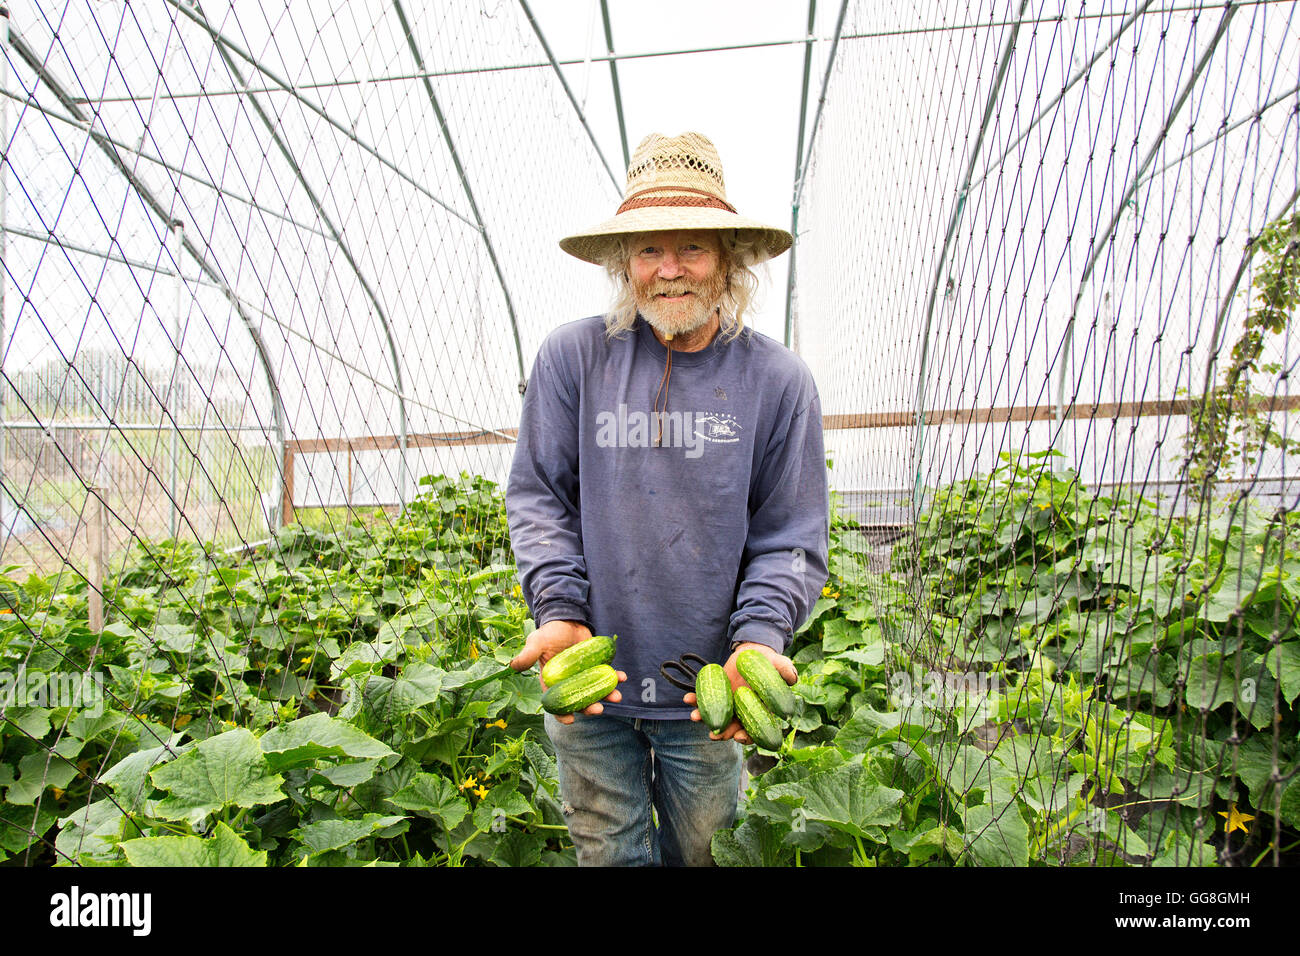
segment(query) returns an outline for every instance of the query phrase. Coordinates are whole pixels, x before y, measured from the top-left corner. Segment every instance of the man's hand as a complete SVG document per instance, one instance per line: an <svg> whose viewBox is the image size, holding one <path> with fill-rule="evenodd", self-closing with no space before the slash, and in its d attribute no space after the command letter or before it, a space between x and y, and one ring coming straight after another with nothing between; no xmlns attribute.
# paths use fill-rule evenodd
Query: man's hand
<svg viewBox="0 0 1300 956"><path fill-rule="evenodd" d="M798 681L797 671L790 659L765 645L751 642L739 644L723 666L731 685L733 694L738 687L747 686L745 681L740 676L735 664L737 655L743 650L750 648L758 649L762 653L772 662L777 671L788 684L793 685ZM734 718L721 733L710 732L710 738L719 740L733 739L742 744L749 744L753 742L745 732L738 719ZM684 703L692 705L696 703L696 695L692 692L683 696ZM693 710L689 718L695 721L702 720L698 710Z"/></svg>
<svg viewBox="0 0 1300 956"><path fill-rule="evenodd" d="M525 671L535 663L541 667L554 656L569 647L593 636L589 628L583 624L571 621L553 620L539 627L529 635L521 652L508 665L517 672ZM602 703L597 702L584 709L582 713L596 715L603 712ZM554 715L559 722L567 724L574 722L574 714ZM603 700L616 703L621 701L621 693L616 689ZM626 673L618 671L619 683L627 680ZM547 685L541 680L539 672L539 681L544 691Z"/></svg>

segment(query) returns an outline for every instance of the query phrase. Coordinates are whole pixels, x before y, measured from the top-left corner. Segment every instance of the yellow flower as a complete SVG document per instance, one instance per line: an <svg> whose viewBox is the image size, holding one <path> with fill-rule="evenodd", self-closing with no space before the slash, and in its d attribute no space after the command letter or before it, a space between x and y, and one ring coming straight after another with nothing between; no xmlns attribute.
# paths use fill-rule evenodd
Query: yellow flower
<svg viewBox="0 0 1300 956"><path fill-rule="evenodd" d="M1227 822L1225 826L1225 833L1229 834L1238 828L1244 833L1248 832L1248 828L1244 825L1255 818L1253 815L1243 814L1238 811L1235 803L1231 803L1229 811L1222 811L1217 815L1224 816Z"/></svg>
<svg viewBox="0 0 1300 956"><path fill-rule="evenodd" d="M458 790L464 791L463 790L472 788L477 781L473 775L469 775L458 787Z"/></svg>
<svg viewBox="0 0 1300 956"><path fill-rule="evenodd" d="M831 589L829 585L828 585L823 588L822 595L824 597L829 597L831 593Z"/></svg>
<svg viewBox="0 0 1300 956"><path fill-rule="evenodd" d="M192 715L188 714L183 714L178 716L174 723L174 728L180 728L186 726L192 718Z"/></svg>
<svg viewBox="0 0 1300 956"><path fill-rule="evenodd" d="M502 719L499 718L495 721L485 723L485 727L497 727L501 729L507 729L507 723Z"/></svg>
<svg viewBox="0 0 1300 956"><path fill-rule="evenodd" d="M486 797L490 791L486 788L480 785L479 787L475 788L473 792L481 799Z"/></svg>

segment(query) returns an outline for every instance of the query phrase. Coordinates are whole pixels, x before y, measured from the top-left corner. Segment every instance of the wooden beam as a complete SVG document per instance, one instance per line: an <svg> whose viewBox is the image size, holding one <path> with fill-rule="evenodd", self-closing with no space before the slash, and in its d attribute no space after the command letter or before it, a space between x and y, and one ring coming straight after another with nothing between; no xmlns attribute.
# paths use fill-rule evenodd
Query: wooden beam
<svg viewBox="0 0 1300 956"><path fill-rule="evenodd" d="M295 452L292 446L294 442L285 442L282 465L283 469L282 503L280 518L280 523L282 527L294 521L294 460Z"/></svg>
<svg viewBox="0 0 1300 956"><path fill-rule="evenodd" d="M1113 402L1090 405L1073 405L1065 410L1063 417L1069 419L1116 419L1121 418L1186 416L1202 399L1186 399L1156 400L1141 402ZM1056 408L1049 404L1040 406L1009 406L978 409L954 409L930 410L925 413L925 425L973 425L1015 421L1050 421L1056 418ZM915 414L907 411L825 415L823 419L824 430L842 430L864 428L909 427L917 423ZM1300 396L1274 397L1260 401L1260 406L1267 411L1286 411L1300 408Z"/></svg>
<svg viewBox="0 0 1300 956"><path fill-rule="evenodd" d="M401 448L401 437L396 435L376 435L347 438L325 438L287 441L286 448L300 454L313 454L346 451L353 453L364 451L391 450ZM477 445L509 444L515 442L516 428L499 429L475 431L409 434L407 438L407 447L452 447Z"/></svg>
<svg viewBox="0 0 1300 956"><path fill-rule="evenodd" d="M938 409L925 412L925 425L974 425L1016 421L1050 421L1056 418L1055 406L1047 404L964 409ZM1110 419L1157 416L1162 417L1187 415L1200 398L1098 403L1093 405L1074 404L1065 410L1063 417L1069 419ZM291 465L294 454L311 454L392 450L402 447L399 435L373 435L347 438L323 438L287 441L285 447L286 503L292 490ZM410 434L407 439L407 447L453 447L506 444L516 441L517 428ZM915 414L905 410L824 415L824 430L909 427L917 423ZM1300 396L1263 399L1260 405L1268 411L1287 411L1300 408Z"/></svg>

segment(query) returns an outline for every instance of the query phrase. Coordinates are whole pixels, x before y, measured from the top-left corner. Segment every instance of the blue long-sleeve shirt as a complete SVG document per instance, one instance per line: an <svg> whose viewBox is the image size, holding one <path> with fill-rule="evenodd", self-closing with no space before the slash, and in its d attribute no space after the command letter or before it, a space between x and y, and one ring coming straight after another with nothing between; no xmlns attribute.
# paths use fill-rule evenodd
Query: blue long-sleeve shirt
<svg viewBox="0 0 1300 956"><path fill-rule="evenodd" d="M662 680L660 664L687 651L723 663L733 642L754 641L784 652L827 581L829 502L819 397L809 369L791 350L752 330L697 352L673 352L667 387L663 387L668 352L640 316L631 332L609 339L601 316L561 325L543 341L528 382L506 496L508 520L524 596L537 625L556 619L584 622L596 633L619 636L614 666L628 673L620 704L605 704L606 712L654 718L688 717L681 691Z"/></svg>

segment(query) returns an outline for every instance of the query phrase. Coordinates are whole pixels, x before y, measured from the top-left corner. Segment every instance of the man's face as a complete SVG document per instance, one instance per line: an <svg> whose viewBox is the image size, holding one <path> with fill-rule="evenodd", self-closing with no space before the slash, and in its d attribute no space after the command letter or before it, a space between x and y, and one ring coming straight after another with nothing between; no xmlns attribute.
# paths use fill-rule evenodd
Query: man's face
<svg viewBox="0 0 1300 956"><path fill-rule="evenodd" d="M630 246L629 279L640 312L657 331L665 335L681 335L692 331L708 322L717 308L726 287L726 277L720 266L720 246L716 234L708 231L672 231L641 234L634 237Z"/></svg>

